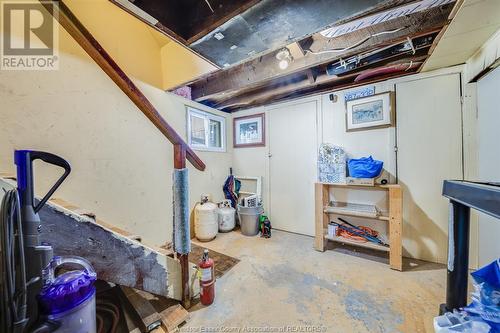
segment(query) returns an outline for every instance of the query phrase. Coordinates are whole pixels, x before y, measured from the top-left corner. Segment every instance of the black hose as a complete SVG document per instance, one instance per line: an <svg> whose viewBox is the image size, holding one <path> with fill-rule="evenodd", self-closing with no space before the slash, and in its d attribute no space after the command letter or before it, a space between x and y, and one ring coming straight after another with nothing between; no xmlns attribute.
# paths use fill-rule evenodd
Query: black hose
<svg viewBox="0 0 500 333"><path fill-rule="evenodd" d="M17 190L13 189L6 192L2 201L0 208L0 264L1 276L0 287L2 294L0 308L1 313L0 326L3 332L8 332L19 333L23 331L27 321L26 315L27 303L27 291L25 265L25 260L21 219L20 202Z"/></svg>

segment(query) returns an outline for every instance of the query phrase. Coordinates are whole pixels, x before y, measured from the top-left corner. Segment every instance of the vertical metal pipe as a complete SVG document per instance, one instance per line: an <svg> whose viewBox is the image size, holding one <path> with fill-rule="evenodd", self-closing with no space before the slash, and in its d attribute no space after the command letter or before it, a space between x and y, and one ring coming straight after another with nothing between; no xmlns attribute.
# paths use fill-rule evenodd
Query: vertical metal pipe
<svg viewBox="0 0 500 333"><path fill-rule="evenodd" d="M441 312L446 311L450 311L457 309L466 305L467 299L469 252L470 211L470 208L456 201L450 200L449 235L447 278L446 301L445 309L441 308Z"/></svg>
<svg viewBox="0 0 500 333"><path fill-rule="evenodd" d="M182 302L183 306L187 309L191 306L190 300L189 279L189 265L188 254L184 253L175 253L180 262L181 270L182 296ZM184 169L186 166L186 150L184 146L177 143L174 147L174 169Z"/></svg>

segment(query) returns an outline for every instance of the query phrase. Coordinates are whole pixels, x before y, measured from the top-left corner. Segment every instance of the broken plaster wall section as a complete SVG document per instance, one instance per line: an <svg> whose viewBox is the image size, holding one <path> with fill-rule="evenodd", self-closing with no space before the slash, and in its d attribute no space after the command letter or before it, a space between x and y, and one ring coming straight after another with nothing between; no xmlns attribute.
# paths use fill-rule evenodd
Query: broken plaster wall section
<svg viewBox="0 0 500 333"><path fill-rule="evenodd" d="M173 149L172 145L76 43L65 31L60 31L60 69L55 71L0 71L0 172L15 172L13 149L32 149L52 152L68 160L72 166L72 172L54 196L95 213L98 219L139 235L149 244L161 245L172 240L172 187ZM197 152L206 165L205 172L198 171L189 165L190 206L194 207L201 194L208 193L217 201L223 199L222 186L232 161L232 150L229 146L224 153ZM186 139L186 105L226 117L227 137L231 136L229 115L165 92L148 83L134 79L138 86L162 115L182 137ZM43 195L57 179L61 172L58 168L35 162L36 194Z"/></svg>

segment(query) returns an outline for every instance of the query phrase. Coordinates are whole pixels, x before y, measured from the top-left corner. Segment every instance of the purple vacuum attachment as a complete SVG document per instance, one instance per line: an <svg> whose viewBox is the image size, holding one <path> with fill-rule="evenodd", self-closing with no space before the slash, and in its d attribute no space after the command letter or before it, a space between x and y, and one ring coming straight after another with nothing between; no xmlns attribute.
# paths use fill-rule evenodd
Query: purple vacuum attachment
<svg viewBox="0 0 500 333"><path fill-rule="evenodd" d="M54 257L50 264L44 271L44 276L45 284L38 296L41 312L45 315L55 315L72 309L83 303L95 294L94 282L96 281L96 274L88 262L82 258L74 257ZM75 270L64 273L54 278L54 272L56 267L68 263L77 264L83 266L85 270Z"/></svg>

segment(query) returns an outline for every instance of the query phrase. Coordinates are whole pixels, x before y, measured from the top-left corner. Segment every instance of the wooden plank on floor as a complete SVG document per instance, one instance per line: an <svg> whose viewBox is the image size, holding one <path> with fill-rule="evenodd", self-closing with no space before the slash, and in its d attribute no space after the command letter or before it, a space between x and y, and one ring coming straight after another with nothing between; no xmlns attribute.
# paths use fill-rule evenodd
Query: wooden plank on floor
<svg viewBox="0 0 500 333"><path fill-rule="evenodd" d="M161 312L160 313L162 320L162 324L168 333L176 331L179 325L188 320L189 316L189 312L180 305L175 305L169 307Z"/></svg>
<svg viewBox="0 0 500 333"><path fill-rule="evenodd" d="M132 317L135 321L142 333L143 332L150 332L161 325L162 321L162 317L160 315L146 298L137 291L130 287L120 286L119 289L119 293L121 297L125 304L125 308L128 310L132 310Z"/></svg>

